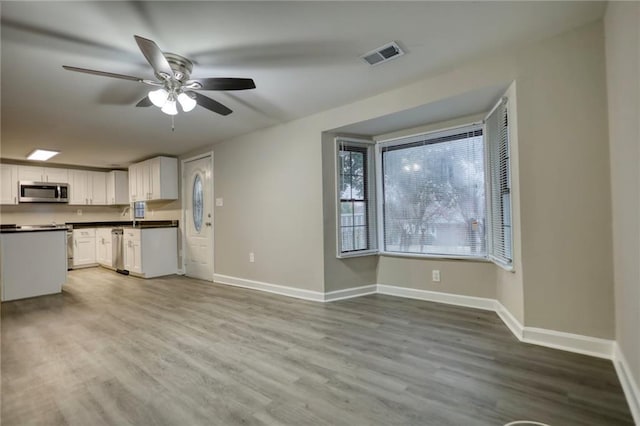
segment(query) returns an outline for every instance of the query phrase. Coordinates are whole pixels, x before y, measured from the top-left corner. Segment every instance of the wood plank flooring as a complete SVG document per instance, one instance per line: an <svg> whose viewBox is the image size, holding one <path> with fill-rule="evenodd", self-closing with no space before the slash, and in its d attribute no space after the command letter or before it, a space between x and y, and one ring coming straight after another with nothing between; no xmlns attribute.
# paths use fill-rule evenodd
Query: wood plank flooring
<svg viewBox="0 0 640 426"><path fill-rule="evenodd" d="M522 418L557 425L633 425L632 419L611 362L518 342L494 313L427 302L375 295L325 304L304 301L175 276L147 281L96 268L72 271L62 294L2 304L1 343L2 425L422 425L499 425Z"/></svg>

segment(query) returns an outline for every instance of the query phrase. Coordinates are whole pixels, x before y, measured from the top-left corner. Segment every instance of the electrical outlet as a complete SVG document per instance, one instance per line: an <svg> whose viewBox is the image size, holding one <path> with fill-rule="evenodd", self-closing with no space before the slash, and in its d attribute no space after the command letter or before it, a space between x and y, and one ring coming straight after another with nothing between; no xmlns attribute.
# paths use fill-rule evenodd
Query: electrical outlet
<svg viewBox="0 0 640 426"><path fill-rule="evenodd" d="M254 263L255 261L255 257L253 252L250 252L249 255L249 261L250 263Z"/></svg>
<svg viewBox="0 0 640 426"><path fill-rule="evenodd" d="M435 282L439 282L441 281L441 277L440 272L439 270L432 270L432 281Z"/></svg>
<svg viewBox="0 0 640 426"><path fill-rule="evenodd" d="M223 198L216 198L215 201L216 206L220 207L223 206L224 200L223 202Z"/></svg>
<svg viewBox="0 0 640 426"><path fill-rule="evenodd" d="M78 216L82 216L83 212L82 209L77 209L77 214Z"/></svg>

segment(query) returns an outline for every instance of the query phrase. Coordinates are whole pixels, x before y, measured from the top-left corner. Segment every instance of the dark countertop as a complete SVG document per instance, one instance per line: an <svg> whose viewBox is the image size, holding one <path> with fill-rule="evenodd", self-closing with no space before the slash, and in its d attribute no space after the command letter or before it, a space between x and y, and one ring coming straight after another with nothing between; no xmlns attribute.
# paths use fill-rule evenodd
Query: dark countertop
<svg viewBox="0 0 640 426"><path fill-rule="evenodd" d="M0 225L0 233L13 233L36 232L67 231L67 225L18 225L10 224L12 225Z"/></svg>
<svg viewBox="0 0 640 426"><path fill-rule="evenodd" d="M117 227L129 227L139 229L173 227L178 227L178 220L164 220L152 221L146 220L144 221L136 221L134 226L132 221L116 221L94 222L68 222L65 224L70 226L74 229L88 228Z"/></svg>
<svg viewBox="0 0 640 426"><path fill-rule="evenodd" d="M125 228L146 229L155 228L178 227L178 221L165 220L163 221L136 221L134 226L132 221L116 221L94 222L68 222L63 225L27 225L5 224L0 225L0 233L36 232L63 231L70 229L97 228L112 228L116 227Z"/></svg>

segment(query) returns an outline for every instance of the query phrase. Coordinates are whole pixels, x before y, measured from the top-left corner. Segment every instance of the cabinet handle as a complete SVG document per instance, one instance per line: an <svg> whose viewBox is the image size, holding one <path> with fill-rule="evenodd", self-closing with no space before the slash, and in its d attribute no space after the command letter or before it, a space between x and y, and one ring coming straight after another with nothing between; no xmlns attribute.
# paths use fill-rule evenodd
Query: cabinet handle
<svg viewBox="0 0 640 426"><path fill-rule="evenodd" d="M17 197L14 196L14 204L17 204Z"/></svg>
<svg viewBox="0 0 640 426"><path fill-rule="evenodd" d="M88 200L89 199L85 198L85 204L89 204Z"/></svg>

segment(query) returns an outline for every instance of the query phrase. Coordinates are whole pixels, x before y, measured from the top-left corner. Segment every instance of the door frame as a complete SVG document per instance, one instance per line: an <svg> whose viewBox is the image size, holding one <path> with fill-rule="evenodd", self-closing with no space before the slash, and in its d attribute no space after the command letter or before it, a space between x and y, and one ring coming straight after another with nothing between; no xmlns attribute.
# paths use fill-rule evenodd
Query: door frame
<svg viewBox="0 0 640 426"><path fill-rule="evenodd" d="M186 196L185 167L185 163L209 157L210 161L211 179L211 189L210 193L212 206L211 215L212 230L210 239L211 249L212 274L209 281L214 282L215 268L215 248L214 244L215 226L215 220L214 176L214 152L213 150L194 156L181 159L181 171L180 175L181 179L181 200L182 211L181 215L182 219L179 227L181 234L181 251L180 249L182 275L186 275L185 246L186 248L186 202L187 198Z"/></svg>

